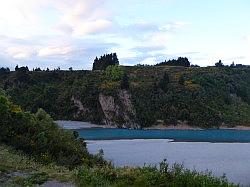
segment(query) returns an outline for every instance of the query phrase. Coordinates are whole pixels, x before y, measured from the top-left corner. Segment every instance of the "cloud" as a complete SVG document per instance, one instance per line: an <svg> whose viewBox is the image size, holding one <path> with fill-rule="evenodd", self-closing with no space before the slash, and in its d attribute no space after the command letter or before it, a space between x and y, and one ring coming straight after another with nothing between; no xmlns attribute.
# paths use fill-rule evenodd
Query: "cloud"
<svg viewBox="0 0 250 187"><path fill-rule="evenodd" d="M134 33L134 34L139 32L140 33L145 33L154 31L158 31L159 29L158 25L154 23L150 22L137 22L121 27L122 30L130 33Z"/></svg>
<svg viewBox="0 0 250 187"><path fill-rule="evenodd" d="M66 34L71 34L74 36L86 36L86 35L100 32L104 32L104 31L112 26L111 16L110 12L103 8L103 6L105 2L105 0L84 0L86 1L78 0L74 0L71 2L72 1L67 1L57 2L57 6L59 11L61 11L62 16L60 17L60 21L58 24L56 28L62 31Z"/></svg>
<svg viewBox="0 0 250 187"><path fill-rule="evenodd" d="M180 29L190 24L186 23L188 22L176 21L174 22L170 22L166 24L165 24L159 28L161 29L159 30L168 31L177 31L175 30Z"/></svg>
<svg viewBox="0 0 250 187"><path fill-rule="evenodd" d="M136 63L143 61L153 61L160 60L164 55L167 56L168 52L169 41L174 37L175 33L185 27L187 23L180 21L166 22L161 24L154 22L143 21L129 22L125 25L118 18L116 13L112 12L113 8L108 7L106 3L111 0L9 0L1 2L0 11L0 50L5 51L6 54L1 53L0 58L4 56L5 62L23 64L27 63L31 66L48 66L79 67L90 69L94 58L104 53L117 52L120 60L123 64L134 61Z"/></svg>
<svg viewBox="0 0 250 187"><path fill-rule="evenodd" d="M146 53L154 51L160 51L165 49L165 46L138 46L133 48L130 50L136 51L140 53Z"/></svg>
<svg viewBox="0 0 250 187"><path fill-rule="evenodd" d="M15 47L10 47L6 49L6 53L11 57L14 59L29 59L32 55L33 51L32 50L29 46L17 46Z"/></svg>
<svg viewBox="0 0 250 187"><path fill-rule="evenodd" d="M69 55L72 51L73 50L72 47L68 46L64 47L50 46L49 47L41 48L38 52L38 56L41 57L57 56L64 56Z"/></svg>

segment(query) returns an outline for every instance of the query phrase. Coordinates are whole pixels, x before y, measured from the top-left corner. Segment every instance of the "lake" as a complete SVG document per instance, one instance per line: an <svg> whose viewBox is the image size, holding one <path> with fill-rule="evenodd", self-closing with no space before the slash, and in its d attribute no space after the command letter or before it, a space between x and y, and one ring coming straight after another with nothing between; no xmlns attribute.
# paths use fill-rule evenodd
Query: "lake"
<svg viewBox="0 0 250 187"><path fill-rule="evenodd" d="M246 143L250 143L250 131L244 130L239 130L219 129L197 130L139 130L117 129L93 128L89 128L87 129L83 129L77 130L79 133L79 135L87 140L106 140L129 139L172 139L176 141L209 142L233 142Z"/></svg>
<svg viewBox="0 0 250 187"><path fill-rule="evenodd" d="M250 184L250 178L248 177L250 172L250 131L234 130L217 130L213 129L209 130L138 130L116 129L110 129L88 128L90 129L78 130L80 136L88 140L87 142L88 150L94 154L103 149L105 159L112 161L115 166L143 166L144 164L151 165L157 164L166 158L170 164L179 163L183 163L184 167L190 169L195 169L199 171L212 171L215 176L221 176L225 174L230 182L239 183L246 186Z"/></svg>
<svg viewBox="0 0 250 187"><path fill-rule="evenodd" d="M142 166L145 164L157 164L161 161L166 158L170 164L177 163L183 163L185 168L191 169L195 169L199 171L203 171L207 170L212 171L215 176L221 176L225 173L230 182L240 183L246 186L250 184L250 180L249 176L250 170L250 143L219 143L197 142L171 142L170 140L162 139L145 140L141 139L139 140L93 140L87 141L87 145L89 152L93 154L98 153L98 150L103 149L104 153L104 158L113 162L115 166Z"/></svg>
<svg viewBox="0 0 250 187"><path fill-rule="evenodd" d="M116 129L88 128L92 126L86 126L86 129L78 129L85 126L83 125L72 122L67 123L68 130L71 123L77 125L73 128L79 132L79 135L87 140L87 145L89 152L95 154L101 149L103 149L105 159L112 161L115 166L143 166L144 164L151 165L157 164L166 158L170 164L177 163L183 163L185 168L191 169L195 169L199 171L212 171L214 175L219 176L226 175L230 182L239 183L248 187L250 183L249 172L250 174L250 131L234 130L217 130L213 129L209 130L138 130Z"/></svg>

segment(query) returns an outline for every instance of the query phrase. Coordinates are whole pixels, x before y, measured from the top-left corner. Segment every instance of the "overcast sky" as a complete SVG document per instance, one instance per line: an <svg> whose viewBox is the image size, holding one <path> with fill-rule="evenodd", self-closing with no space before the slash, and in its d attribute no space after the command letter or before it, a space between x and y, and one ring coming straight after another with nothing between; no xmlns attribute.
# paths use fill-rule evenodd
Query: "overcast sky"
<svg viewBox="0 0 250 187"><path fill-rule="evenodd" d="M1 0L0 5L0 66L6 66L10 67L26 65L30 67L55 68L67 69L71 67L75 69L91 69L94 58L105 53L116 52L122 65L134 65L140 63L154 64L163 60L183 56L188 57L192 63L203 66L212 65L220 59L226 64L239 63L250 65L250 0L245 0Z"/></svg>

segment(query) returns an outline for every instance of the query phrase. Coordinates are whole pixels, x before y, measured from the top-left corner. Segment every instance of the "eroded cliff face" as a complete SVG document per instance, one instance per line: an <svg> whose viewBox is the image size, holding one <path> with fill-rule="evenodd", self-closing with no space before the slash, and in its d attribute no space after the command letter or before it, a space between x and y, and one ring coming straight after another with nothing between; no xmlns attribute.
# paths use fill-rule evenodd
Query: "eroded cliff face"
<svg viewBox="0 0 250 187"><path fill-rule="evenodd" d="M124 128L129 128L136 129L140 128L135 119L136 119L136 114L133 106L131 100L131 95L125 90L120 90L117 96L117 97L102 94L101 92L99 95L99 101L103 112L105 117L104 121L106 125L117 126L115 127Z"/></svg>

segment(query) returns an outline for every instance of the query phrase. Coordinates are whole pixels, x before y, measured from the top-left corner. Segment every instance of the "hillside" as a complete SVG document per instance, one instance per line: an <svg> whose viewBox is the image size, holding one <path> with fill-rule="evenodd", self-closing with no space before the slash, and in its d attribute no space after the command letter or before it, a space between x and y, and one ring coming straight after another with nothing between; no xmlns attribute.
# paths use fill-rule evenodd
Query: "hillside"
<svg viewBox="0 0 250 187"><path fill-rule="evenodd" d="M0 86L11 98L16 103L26 110L36 112L38 108L42 108L47 112L55 119L75 120L88 121L99 124L105 124L128 128L136 128L147 127L159 124L168 125L187 124L191 126L196 126L204 128L217 127L224 125L231 126L242 125L246 126L250 125L250 68L210 67L201 68L197 67L154 66L136 66L132 67L120 67L122 76L115 76L117 70L105 71L63 71L59 70L51 71L28 71L23 69L12 72L0 72Z"/></svg>
<svg viewBox="0 0 250 187"><path fill-rule="evenodd" d="M0 186L39 186L37 185L50 186L117 186L140 186L144 187L153 186L173 186L180 187L185 186L189 187L198 186L216 186L221 187L238 186L228 182L225 176L219 177L214 177L211 172L199 172L186 169L181 165L175 164L170 166L165 160L160 163L159 167L153 166L117 168L103 159L103 152L101 151L95 155L89 154L86 148L86 144L82 138L78 138L76 132L67 131L60 128L54 123L52 118L41 109L35 114L23 111L20 107L14 104L0 91L0 182Z"/></svg>

